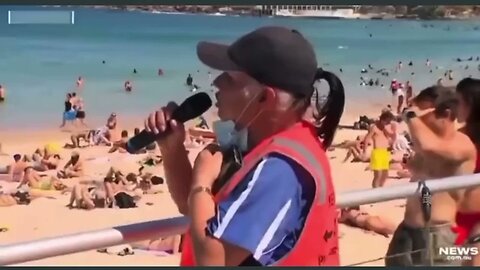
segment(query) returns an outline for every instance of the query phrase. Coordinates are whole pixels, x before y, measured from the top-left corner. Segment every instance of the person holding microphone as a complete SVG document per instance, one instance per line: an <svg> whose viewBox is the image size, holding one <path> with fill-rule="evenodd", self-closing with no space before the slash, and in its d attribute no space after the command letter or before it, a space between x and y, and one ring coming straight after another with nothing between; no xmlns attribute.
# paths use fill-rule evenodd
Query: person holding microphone
<svg viewBox="0 0 480 270"><path fill-rule="evenodd" d="M281 27L262 27L243 36L230 45L202 42L197 45L197 56L208 67L222 72L212 83L218 90L216 94L219 120L213 124L218 143L207 146L197 157L192 168L184 146L185 130L181 123L172 119L172 113L178 106L172 103L150 114L145 121L145 130L157 134L169 130L168 134L157 141L163 156L166 181L173 198L181 213L191 218L191 226L183 240L181 266L249 266L253 265L270 266L339 266L337 213L335 203L335 194L328 160L325 151L331 144L344 108L345 98L342 82L333 74L318 68L315 53L312 46L298 31ZM327 100L315 116L316 125L301 119L309 106L314 89L314 82L322 79L328 82L330 90ZM225 161L233 155L234 171Z"/></svg>

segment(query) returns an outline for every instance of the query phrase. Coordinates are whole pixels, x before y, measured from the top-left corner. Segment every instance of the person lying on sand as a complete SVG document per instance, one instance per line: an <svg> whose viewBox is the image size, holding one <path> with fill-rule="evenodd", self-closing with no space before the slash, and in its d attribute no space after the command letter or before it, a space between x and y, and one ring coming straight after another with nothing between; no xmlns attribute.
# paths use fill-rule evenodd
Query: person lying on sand
<svg viewBox="0 0 480 270"><path fill-rule="evenodd" d="M364 137L366 136L358 136L356 140L351 144L347 141L342 145L347 146L348 144L348 150L343 162L343 163L347 162L353 155L353 159L350 161L352 162L369 162L372 149L372 145L371 141L368 141L366 146L365 146ZM367 147L366 151L364 151L364 147Z"/></svg>
<svg viewBox="0 0 480 270"><path fill-rule="evenodd" d="M123 130L121 133L121 137L120 141L114 142L113 145L108 152L109 153L113 153L117 151L117 150L121 153L127 153L126 148L125 150L126 143L127 143L129 139L128 132L127 130Z"/></svg>
<svg viewBox="0 0 480 270"><path fill-rule="evenodd" d="M381 235L388 238L395 230L396 226L390 222L378 216L369 215L366 211L361 211L359 206L354 207L346 208L340 210L340 216L338 222L349 226L358 228L373 232Z"/></svg>
<svg viewBox="0 0 480 270"><path fill-rule="evenodd" d="M83 161L80 157L79 153L75 151L74 150L71 154L71 158L70 159L65 165L63 169L64 170L59 171L57 175L58 178L65 178L82 177L84 174L84 165Z"/></svg>
<svg viewBox="0 0 480 270"><path fill-rule="evenodd" d="M143 170L145 166L156 166L162 164L163 160L163 157L158 155L150 155L137 162L139 163L141 167L139 169L139 175L141 175Z"/></svg>
<svg viewBox="0 0 480 270"><path fill-rule="evenodd" d="M48 150L42 149L37 149L32 156L32 165L35 170L42 172L50 170L56 170L59 164L61 159L59 155L57 154L52 154L47 151Z"/></svg>
<svg viewBox="0 0 480 270"><path fill-rule="evenodd" d="M106 188L102 188L94 186L88 186L77 184L72 188L69 204L67 205L70 209L74 208L90 210L97 208L105 208L107 204L106 203L106 196L105 192Z"/></svg>
<svg viewBox="0 0 480 270"><path fill-rule="evenodd" d="M161 237L154 239L135 242L130 244L133 249L138 249L152 251L162 251L171 254L178 254L180 251L181 235L173 235L175 236Z"/></svg>
<svg viewBox="0 0 480 270"><path fill-rule="evenodd" d="M99 146L110 146L113 144L112 143L109 138L109 130L107 126L103 126L97 129L96 129L92 136L90 141L90 145Z"/></svg>
<svg viewBox="0 0 480 270"><path fill-rule="evenodd" d="M20 154L15 154L13 157L13 162L5 167L6 168L0 168L0 174L2 174L7 175L5 179L0 178L0 180L4 180L10 181L13 182L19 182L22 180L24 173L25 168L30 165L26 162L26 158L24 155L23 159Z"/></svg>
<svg viewBox="0 0 480 270"><path fill-rule="evenodd" d="M140 174L140 179L138 182L138 188L142 190L143 194L154 194L161 193L162 191L162 185L163 185L165 181L162 177L156 176L150 173L145 173L141 175Z"/></svg>
<svg viewBox="0 0 480 270"><path fill-rule="evenodd" d="M96 132L96 130L81 130L83 131L74 132L76 133L72 134L70 138L72 143L70 144L65 144L64 148L72 149L76 148L80 148L89 146L94 145L93 140L93 138ZM86 144L85 146L81 146L81 141L85 142Z"/></svg>
<svg viewBox="0 0 480 270"><path fill-rule="evenodd" d="M125 178L121 172L112 167L105 178L102 186L94 185L88 185L76 184L73 188L71 195L70 201L67 207L72 208L77 208L91 210L95 208L118 208L129 208L136 207L136 203L141 197L142 192L138 187L137 179L135 174L128 174Z"/></svg>
<svg viewBox="0 0 480 270"><path fill-rule="evenodd" d="M35 171L33 167L30 166L26 168L25 167L23 180L18 185L17 189L20 189L22 186L27 185L32 189L45 190L55 190L60 191L66 189L66 187L60 180L55 178L51 176L41 176Z"/></svg>
<svg viewBox="0 0 480 270"><path fill-rule="evenodd" d="M5 207L17 205L29 205L32 200L37 198L41 196L31 194L27 192L18 191L12 194L0 194L0 207Z"/></svg>
<svg viewBox="0 0 480 270"><path fill-rule="evenodd" d="M395 162L391 163L390 168L391 170L395 170L398 178L410 178L412 177L412 173L410 171L409 163L411 163L412 155L413 157L413 152L409 152L411 153L405 153L403 154L401 162Z"/></svg>

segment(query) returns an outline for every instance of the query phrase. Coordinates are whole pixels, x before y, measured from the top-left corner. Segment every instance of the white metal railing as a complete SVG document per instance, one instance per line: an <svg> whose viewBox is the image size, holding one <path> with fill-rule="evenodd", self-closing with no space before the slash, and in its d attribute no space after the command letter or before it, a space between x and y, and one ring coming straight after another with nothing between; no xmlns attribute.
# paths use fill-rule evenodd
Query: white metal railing
<svg viewBox="0 0 480 270"><path fill-rule="evenodd" d="M155 237L164 237L183 233L187 230L189 221L187 217L182 217L173 218L126 225L105 229L43 239L32 241L0 246L0 265L9 265L41 259L112 246L148 239ZM419 183L408 183L403 185L397 185L374 189L352 191L340 194L337 199L337 207L341 208L359 205L375 203L414 196L418 194L419 190ZM460 176L425 181L425 183L432 193L465 188L475 186L480 186L480 174Z"/></svg>

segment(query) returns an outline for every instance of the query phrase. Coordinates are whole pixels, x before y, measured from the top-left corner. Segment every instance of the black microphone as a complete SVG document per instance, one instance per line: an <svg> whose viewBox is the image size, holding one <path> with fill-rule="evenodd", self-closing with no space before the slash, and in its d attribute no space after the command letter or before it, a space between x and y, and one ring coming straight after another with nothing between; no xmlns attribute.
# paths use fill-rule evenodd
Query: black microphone
<svg viewBox="0 0 480 270"><path fill-rule="evenodd" d="M212 105L212 101L207 93L202 92L189 97L185 100L176 110L172 112L172 119L182 123L200 116L209 109ZM130 153L135 153L159 139L168 134L169 130L168 124L165 131L158 134L144 130L135 136L130 139L126 144L125 149Z"/></svg>

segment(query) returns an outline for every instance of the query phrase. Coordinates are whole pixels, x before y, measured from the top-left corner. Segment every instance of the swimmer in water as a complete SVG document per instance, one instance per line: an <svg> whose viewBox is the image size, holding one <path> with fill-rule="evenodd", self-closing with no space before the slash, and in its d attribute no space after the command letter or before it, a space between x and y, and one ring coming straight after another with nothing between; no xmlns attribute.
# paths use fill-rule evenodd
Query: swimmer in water
<svg viewBox="0 0 480 270"><path fill-rule="evenodd" d="M453 80L454 79L453 75L453 71L451 70L448 71L448 76L449 80Z"/></svg>
<svg viewBox="0 0 480 270"><path fill-rule="evenodd" d="M124 88L126 92L131 92L133 89L133 87L130 81L126 81L124 84Z"/></svg>
<svg viewBox="0 0 480 270"><path fill-rule="evenodd" d="M193 78L192 78L191 74L188 74L186 81L186 85L188 86L192 86L193 82Z"/></svg>
<svg viewBox="0 0 480 270"><path fill-rule="evenodd" d="M77 90L82 90L84 82L83 83L83 78L80 76L79 76L76 82L76 86Z"/></svg>
<svg viewBox="0 0 480 270"><path fill-rule="evenodd" d="M1 85L0 86L0 102L4 102L6 98L6 93L4 92L6 92L5 88Z"/></svg>
<svg viewBox="0 0 480 270"><path fill-rule="evenodd" d="M195 92L200 89L200 87L194 84L192 90L191 88L191 92Z"/></svg>
<svg viewBox="0 0 480 270"><path fill-rule="evenodd" d="M135 67L133 70L134 75L135 74L137 74L137 71Z"/></svg>
<svg viewBox="0 0 480 270"><path fill-rule="evenodd" d="M102 60L102 64L106 64L106 61L104 60Z"/></svg>
<svg viewBox="0 0 480 270"><path fill-rule="evenodd" d="M437 86L443 86L443 79L441 78L440 77L437 81Z"/></svg>
<svg viewBox="0 0 480 270"><path fill-rule="evenodd" d="M162 76L164 73L162 69L160 67L158 70L158 76Z"/></svg>

